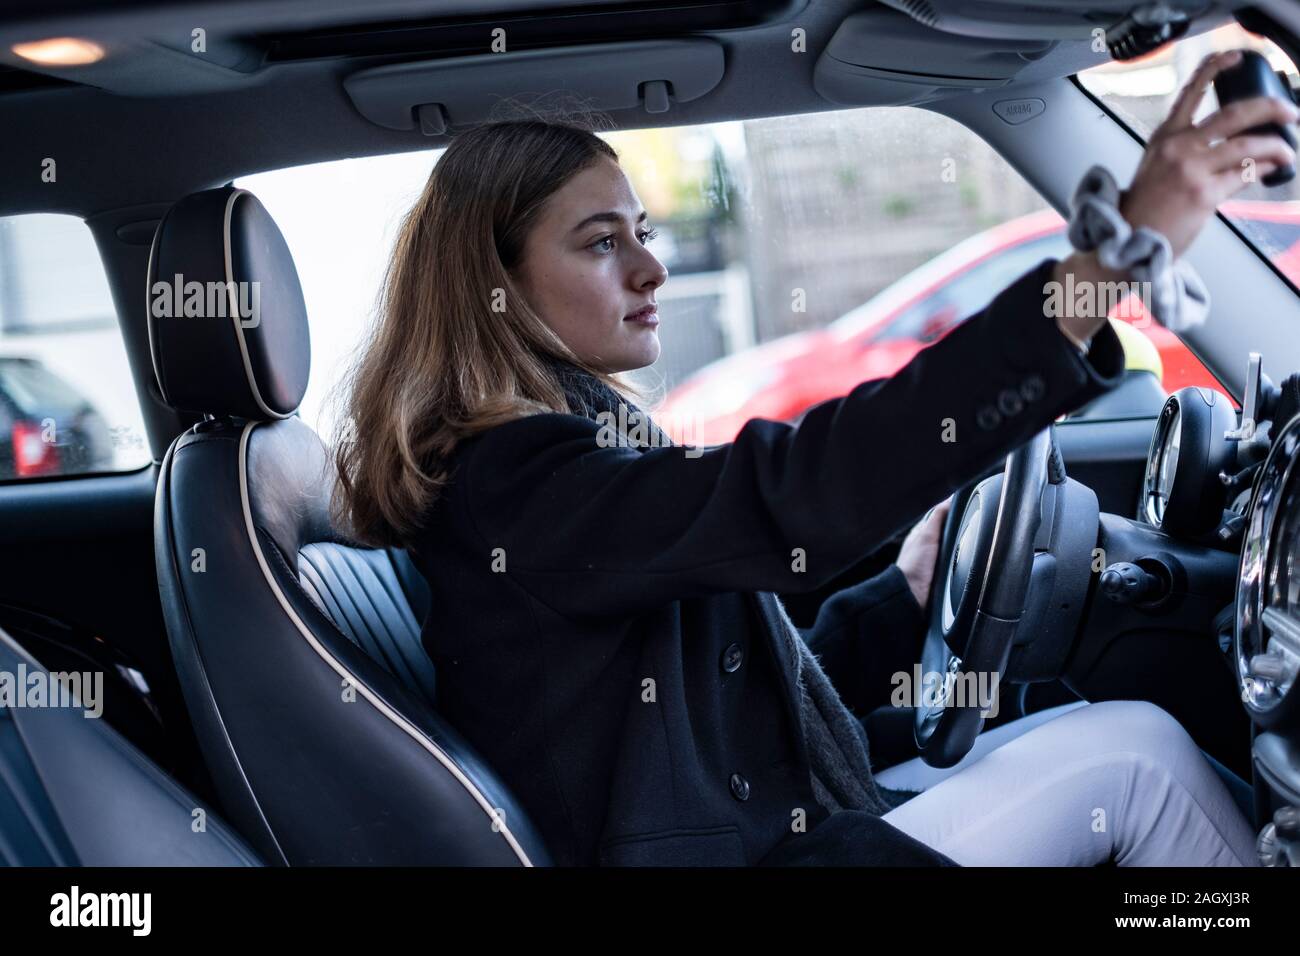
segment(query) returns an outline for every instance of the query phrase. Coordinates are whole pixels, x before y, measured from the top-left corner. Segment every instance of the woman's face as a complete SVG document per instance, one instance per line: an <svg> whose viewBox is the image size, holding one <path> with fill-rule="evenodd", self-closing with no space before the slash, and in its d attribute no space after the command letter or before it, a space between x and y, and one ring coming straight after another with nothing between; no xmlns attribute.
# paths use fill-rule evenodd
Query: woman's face
<svg viewBox="0 0 1300 956"><path fill-rule="evenodd" d="M574 176L550 198L525 243L522 259L512 274L532 308L581 360L607 373L646 367L659 358L658 315L635 320L629 316L655 303L655 290L667 280L668 272L644 244L650 229L639 200L618 163L603 157L598 164Z"/></svg>

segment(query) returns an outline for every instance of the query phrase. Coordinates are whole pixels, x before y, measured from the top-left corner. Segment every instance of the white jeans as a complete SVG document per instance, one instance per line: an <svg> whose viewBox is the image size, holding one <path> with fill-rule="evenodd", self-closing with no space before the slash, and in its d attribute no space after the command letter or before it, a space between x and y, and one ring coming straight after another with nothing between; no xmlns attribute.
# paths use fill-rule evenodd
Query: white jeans
<svg viewBox="0 0 1300 956"><path fill-rule="evenodd" d="M1077 702L1031 714L980 734L970 753L952 768L935 769L916 758L874 774L882 786L925 791L883 816L884 820L965 866L1087 866L1113 859L1119 866L1258 866L1254 832L1225 786L1183 727L1161 707L1143 701L1109 701L1096 703Z"/></svg>

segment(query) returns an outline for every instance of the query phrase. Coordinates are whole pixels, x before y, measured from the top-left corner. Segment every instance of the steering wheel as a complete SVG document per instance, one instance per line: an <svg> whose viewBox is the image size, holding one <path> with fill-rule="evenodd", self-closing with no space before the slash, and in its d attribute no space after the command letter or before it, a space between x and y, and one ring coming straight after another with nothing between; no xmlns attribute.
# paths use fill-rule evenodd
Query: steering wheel
<svg viewBox="0 0 1300 956"><path fill-rule="evenodd" d="M932 590L930 620L922 652L921 667L925 688L916 700L914 736L920 756L929 766L949 767L961 760L973 745L1003 677L1029 595L1036 543L1050 551L1050 544L1040 539L1045 500L1052 485L1063 485L1066 479L1053 428L1049 426L1007 457L1003 473L967 485L957 493L945 524L939 553L950 557L937 569L935 580L940 590Z"/></svg>

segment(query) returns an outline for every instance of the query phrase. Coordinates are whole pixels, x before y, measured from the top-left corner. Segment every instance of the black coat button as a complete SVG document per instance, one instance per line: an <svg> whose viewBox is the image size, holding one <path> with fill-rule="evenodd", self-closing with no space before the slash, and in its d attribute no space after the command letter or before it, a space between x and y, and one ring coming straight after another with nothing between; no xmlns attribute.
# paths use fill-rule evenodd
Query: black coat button
<svg viewBox="0 0 1300 956"><path fill-rule="evenodd" d="M734 673L741 665L743 657L742 649L738 643L732 643L725 648L722 654L720 663L723 670L728 673Z"/></svg>
<svg viewBox="0 0 1300 956"><path fill-rule="evenodd" d="M750 786L747 780L743 776L738 773L732 773L730 780L730 784L731 790L736 799L743 801L748 799L750 791Z"/></svg>
<svg viewBox="0 0 1300 956"><path fill-rule="evenodd" d="M1013 416L1019 413L1024 407L1024 402L1020 395L1017 391L1009 388L1001 391L998 397L998 407L1002 414L1008 416Z"/></svg>
<svg viewBox="0 0 1300 956"><path fill-rule="evenodd" d="M1041 376L1036 374L1028 377L1020 383L1020 392L1025 401L1030 402L1035 401L1042 397L1045 391L1046 386Z"/></svg>
<svg viewBox="0 0 1300 956"><path fill-rule="evenodd" d="M991 430L997 427L1002 422L1002 417L997 410L990 405L985 405L978 410L976 416L977 423L982 429Z"/></svg>

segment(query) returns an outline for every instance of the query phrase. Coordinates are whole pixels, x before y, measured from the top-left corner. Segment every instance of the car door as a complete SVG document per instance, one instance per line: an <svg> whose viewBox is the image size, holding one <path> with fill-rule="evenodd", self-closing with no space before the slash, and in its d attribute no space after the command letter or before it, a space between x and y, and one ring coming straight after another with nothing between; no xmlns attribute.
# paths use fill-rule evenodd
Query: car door
<svg viewBox="0 0 1300 956"><path fill-rule="evenodd" d="M210 793L174 671L161 612L153 554L154 490L157 476L103 264L85 222L67 215L32 214L0 218L0 551L0 626L48 669L104 673L104 719L163 768L206 799Z"/></svg>

